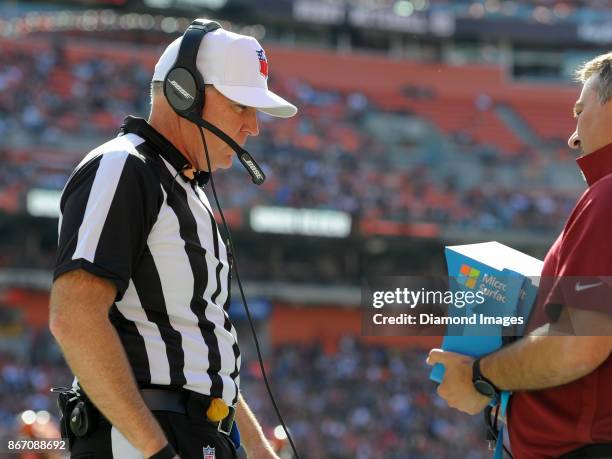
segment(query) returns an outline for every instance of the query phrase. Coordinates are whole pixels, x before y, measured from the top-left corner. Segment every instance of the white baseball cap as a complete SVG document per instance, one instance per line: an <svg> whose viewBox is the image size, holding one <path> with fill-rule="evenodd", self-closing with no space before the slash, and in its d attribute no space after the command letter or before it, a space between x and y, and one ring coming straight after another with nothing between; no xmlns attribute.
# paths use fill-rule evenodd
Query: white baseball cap
<svg viewBox="0 0 612 459"><path fill-rule="evenodd" d="M222 94L236 103L257 109L272 116L285 118L294 116L297 112L297 108L292 104L268 89L267 85L268 71L268 62L264 50L256 39L248 36L238 34L222 29L217 29L206 34L200 45L196 60L197 67L204 79L204 84L211 84ZM167 47L156 64L152 81L163 81L175 62L178 54L182 37L178 37Z"/></svg>

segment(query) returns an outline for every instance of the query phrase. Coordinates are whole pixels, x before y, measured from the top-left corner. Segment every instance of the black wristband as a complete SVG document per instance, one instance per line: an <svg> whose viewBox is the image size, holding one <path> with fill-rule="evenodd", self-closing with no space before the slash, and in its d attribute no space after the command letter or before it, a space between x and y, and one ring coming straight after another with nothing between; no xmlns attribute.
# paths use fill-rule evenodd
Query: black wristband
<svg viewBox="0 0 612 459"><path fill-rule="evenodd" d="M166 446L156 453L148 458L151 459L173 459L176 455L176 453L174 449L170 443L169 442Z"/></svg>
<svg viewBox="0 0 612 459"><path fill-rule="evenodd" d="M480 357L473 361L472 370L472 381L476 390L483 395L487 396L492 398L499 397L501 392L499 388L490 380L484 376L481 372L480 365L481 357Z"/></svg>

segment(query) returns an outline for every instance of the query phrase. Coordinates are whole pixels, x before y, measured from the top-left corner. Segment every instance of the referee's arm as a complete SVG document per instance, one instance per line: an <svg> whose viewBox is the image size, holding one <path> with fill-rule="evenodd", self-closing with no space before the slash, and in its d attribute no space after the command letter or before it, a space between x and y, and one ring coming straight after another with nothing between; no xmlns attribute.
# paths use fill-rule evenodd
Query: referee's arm
<svg viewBox="0 0 612 459"><path fill-rule="evenodd" d="M141 398L125 351L116 330L109 320L109 311L114 302L120 301L130 281L133 270L145 246L149 231L156 217L161 197L159 181L146 157L118 149L96 155L95 149L77 168L65 188L60 203L61 218L58 250L50 301L50 329L58 342L69 365L87 394L102 413L146 458L165 447L167 441L161 428Z"/></svg>
<svg viewBox="0 0 612 459"><path fill-rule="evenodd" d="M106 417L145 457L149 457L163 448L167 443L164 433L154 417L145 405L139 393L129 365L127 357L116 332L108 318L108 312L116 297L116 288L111 282L82 270L74 270L60 276L53 284L50 301L50 328L60 346L69 365L87 394Z"/></svg>

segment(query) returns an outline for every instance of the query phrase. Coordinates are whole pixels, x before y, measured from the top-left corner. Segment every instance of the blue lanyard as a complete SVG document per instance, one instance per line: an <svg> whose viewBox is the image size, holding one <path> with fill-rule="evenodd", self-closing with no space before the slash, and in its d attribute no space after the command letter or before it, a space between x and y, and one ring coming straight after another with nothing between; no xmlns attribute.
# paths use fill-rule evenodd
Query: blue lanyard
<svg viewBox="0 0 612 459"><path fill-rule="evenodd" d="M496 445L494 452L494 459L503 459L503 454L504 450L503 446L504 436L504 422L499 429L498 434ZM502 391L500 397L500 402L501 406L500 408L502 417L506 417L508 403L512 392L506 391Z"/></svg>

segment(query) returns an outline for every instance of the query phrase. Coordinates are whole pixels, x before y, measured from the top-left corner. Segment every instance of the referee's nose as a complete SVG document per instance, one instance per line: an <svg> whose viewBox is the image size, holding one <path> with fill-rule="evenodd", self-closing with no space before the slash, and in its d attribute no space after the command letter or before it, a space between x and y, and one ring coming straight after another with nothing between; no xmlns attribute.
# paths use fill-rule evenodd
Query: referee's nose
<svg viewBox="0 0 612 459"><path fill-rule="evenodd" d="M568 140L568 146L572 149L579 149L581 145L581 142L578 136L578 134L576 130L570 137Z"/></svg>
<svg viewBox="0 0 612 459"><path fill-rule="evenodd" d="M250 136L258 136L259 132L257 113L257 108L250 107L245 110L244 111L243 128L243 132L245 132Z"/></svg>

